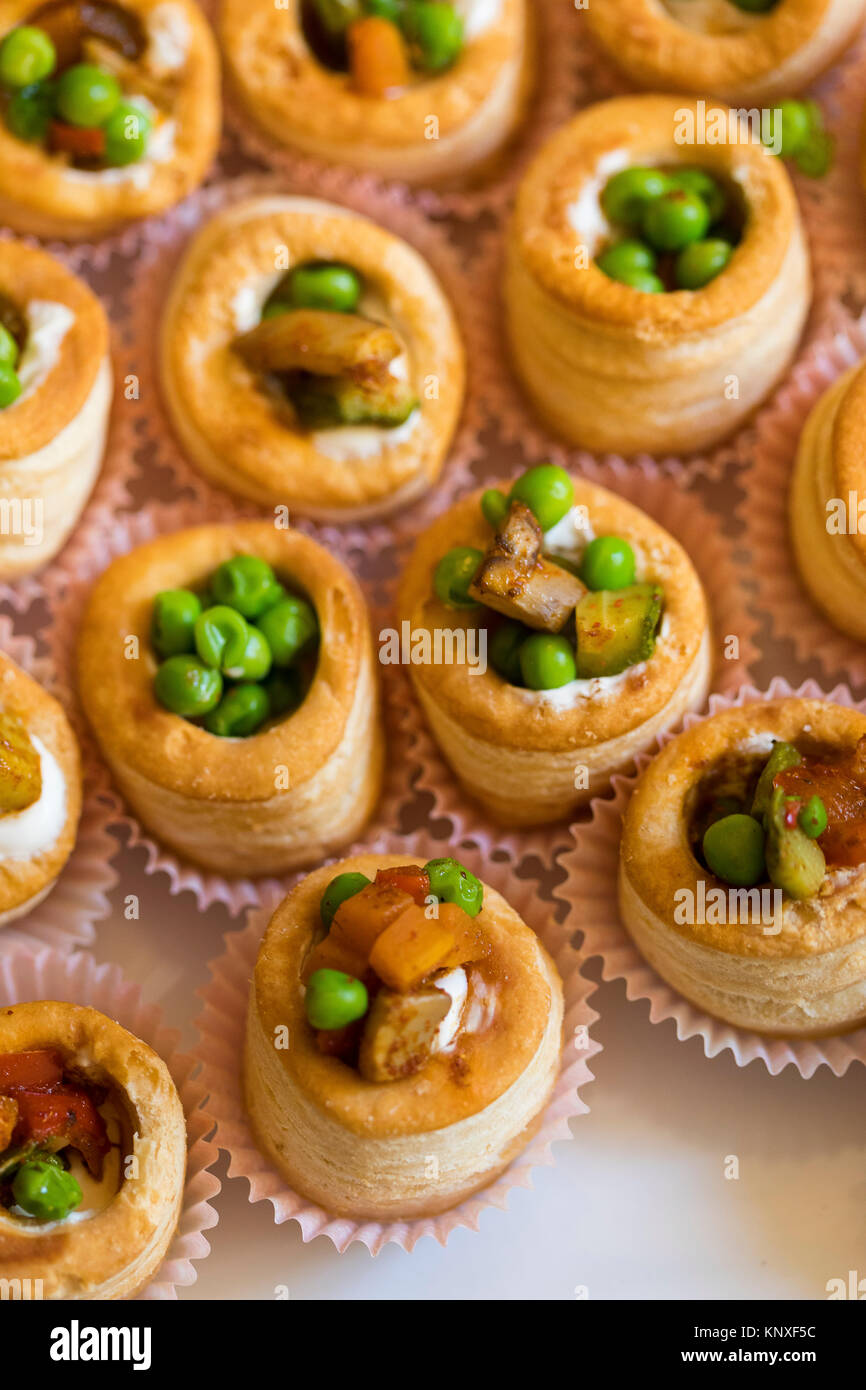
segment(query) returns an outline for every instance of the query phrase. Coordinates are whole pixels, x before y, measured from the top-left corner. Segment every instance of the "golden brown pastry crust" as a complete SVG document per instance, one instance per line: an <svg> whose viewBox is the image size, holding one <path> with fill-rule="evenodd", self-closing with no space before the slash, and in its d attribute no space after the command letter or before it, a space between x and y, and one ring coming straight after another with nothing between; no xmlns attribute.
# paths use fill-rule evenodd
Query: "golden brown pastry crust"
<svg viewBox="0 0 866 1390"><path fill-rule="evenodd" d="M528 0L503 0L497 22L467 43L457 63L446 72L426 78L397 98L381 100L355 94L347 75L327 69L311 54L300 25L300 0L292 0L275 15L271 0L222 0L219 21L220 40L230 80L249 116L282 145L294 146L313 156L424 185L463 183L487 173L524 117L534 74L534 21ZM431 118L438 122L435 138L431 137Z"/></svg>
<svg viewBox="0 0 866 1390"><path fill-rule="evenodd" d="M731 1023L765 1032L806 1036L842 1031L866 1018L866 914L862 905L866 867L830 870L817 897L799 903L784 897L780 932L768 931L762 922L682 923L674 920L675 894L684 889L698 897L700 881L713 888L719 881L691 854L686 814L690 793L719 758L738 750L769 752L773 739L796 740L805 735L817 743L851 749L866 732L866 714L825 701L794 697L754 702L707 717L667 744L643 774L624 816L619 881L621 918L645 956L666 980L695 1003Z"/></svg>
<svg viewBox="0 0 866 1390"><path fill-rule="evenodd" d="M508 330L515 366L537 409L552 427L576 444L598 451L685 451L708 446L730 433L760 403L785 370L796 347L809 307L810 277L805 241L793 189L784 167L756 141L709 143L678 143L677 136L690 122L696 136L709 135L713 114L688 98L631 95L602 102L580 113L548 142L522 181L508 235L505 293ZM596 199L613 168L603 172L611 157L628 165L700 165L724 182L737 185L747 208L744 234L727 268L702 290L647 295L610 279L593 263L596 249L571 219L581 194Z"/></svg>
<svg viewBox="0 0 866 1390"><path fill-rule="evenodd" d="M52 846L27 858L0 859L0 926L23 915L51 890L70 856L75 844L82 800L82 777L78 744L62 705L4 653L0 651L0 711L17 717L29 733L35 735L55 758L63 776L66 791L65 820L62 831Z"/></svg>
<svg viewBox="0 0 866 1390"><path fill-rule="evenodd" d="M660 581L665 587L665 631L650 662L633 669L610 699L579 700L573 707L560 708L555 701L510 685L490 667L482 674L471 674L466 666L442 664L411 665L408 670L431 725L458 777L498 820L511 824L543 823L564 816L594 795L613 772L621 769L663 729L674 725L686 710L702 706L710 677L709 617L702 587L686 552L665 530L632 504L602 488L573 477L575 506L586 508L595 535L616 534L630 541L640 561L639 577ZM403 577L398 598L398 619L411 622L411 630L469 629L478 615L448 608L433 595L433 576L437 562L448 549L459 544L485 550L492 534L480 511L481 490L462 499L421 535ZM590 771L589 785L575 787L575 771L583 763Z"/></svg>
<svg viewBox="0 0 866 1390"><path fill-rule="evenodd" d="M61 342L57 360L41 381L0 414L0 495L10 507L41 508L41 534L9 531L0 538L0 576L10 580L40 567L58 553L83 510L101 465L110 409L112 380L107 317L99 301L86 285L47 253L11 240L0 242L0 291L24 309L33 300L65 305L75 316Z"/></svg>
<svg viewBox="0 0 866 1390"><path fill-rule="evenodd" d="M609 0L587 6L586 21L594 37L623 72L637 85L653 90L686 91L719 97L734 103L790 97L806 87L837 58L862 22L866 9L863 0L781 0L768 14L756 15L732 12L731 27L737 22L737 32L702 32L681 22L666 7L663 0Z"/></svg>
<svg viewBox="0 0 866 1390"><path fill-rule="evenodd" d="M359 586L347 569L315 542L299 532L279 530L266 520L192 528L148 542L112 563L93 588L82 623L78 652L78 680L83 707L119 786L145 824L164 841L198 863L225 874L276 873L312 861L350 841L368 819L380 792L383 748L376 669L366 608ZM225 559L250 552L268 561L288 584L305 592L318 613L321 652L314 679L299 710L245 739L222 739L159 706L152 691L157 662L149 642L152 601L160 590L201 584ZM129 661L124 654L129 638L137 639L139 656ZM289 787L283 788L279 770L288 769Z"/></svg>
<svg viewBox="0 0 866 1390"><path fill-rule="evenodd" d="M863 498L866 472L866 370L861 364L844 374L823 395L812 410L801 435L789 501L792 542L801 582L832 625L862 643L866 638L866 535L851 527L850 500L852 493L856 503ZM828 504L843 504L845 529L837 533L836 507L832 507L834 531L830 531L831 513Z"/></svg>
<svg viewBox="0 0 866 1390"><path fill-rule="evenodd" d="M142 1289L161 1264L175 1231L183 1197L187 1145L185 1120L181 1103L165 1063L149 1047L96 1009L55 1001L38 1001L0 1008L0 1051L5 1053L45 1048L58 1049L68 1064L94 1084L107 1086L126 1112L138 1162L138 1176L126 1178L109 1206L84 1221L46 1223L15 1217L0 1206L0 1277L41 1280L45 1299L98 1300L131 1298Z"/></svg>
<svg viewBox="0 0 866 1390"><path fill-rule="evenodd" d="M562 1030L562 987L554 965L539 942L501 895L485 884L483 910L474 920L490 941L496 966L496 1000L492 1026L462 1037L459 1069L450 1054L437 1055L416 1075L389 1083L367 1082L341 1061L321 1055L305 1016L300 972L310 951L322 934L319 904L326 885L340 872L362 872L372 879L378 869L408 862L405 856L360 855L315 871L291 892L272 917L259 951L251 990L244 1069L246 1102L257 1142L289 1183L330 1210L359 1217L415 1216L445 1210L493 1179L525 1145L547 1102L557 1072ZM289 1029L290 1046L274 1048L275 1029ZM430 1156L439 1164L438 1178L431 1178Z"/></svg>
<svg viewBox="0 0 866 1390"><path fill-rule="evenodd" d="M345 209L315 200L274 197L256 199L228 209L210 221L193 241L177 275L166 310L161 333L161 383L177 432L196 465L214 482L267 505L288 505L329 520L356 519L387 511L434 482L442 467L462 406L465 378L463 348L452 310L431 270L416 251L381 227ZM293 265L318 258L347 260L381 298L407 347L420 404L411 433L400 442L390 442L388 430L382 432L383 448L371 457L334 458L317 450L314 434L297 432L280 416L257 378L230 345L238 332L233 302L249 285L259 286L262 300L281 273ZM280 253L280 269L275 272L275 256Z"/></svg>
<svg viewBox="0 0 866 1390"><path fill-rule="evenodd" d="M121 178L88 177L78 172L70 173L65 164L39 147L16 139L0 120L0 222L19 232L75 240L99 236L127 222L160 213L180 201L201 183L217 152L221 123L218 55L212 31L195 0L170 0L186 17L191 39L186 62L179 79L171 115L176 123L174 150L170 160L148 163L150 178L140 186L134 175ZM0 0L0 36L24 21L39 7L33 0ZM144 18L167 0L123 0L124 7Z"/></svg>

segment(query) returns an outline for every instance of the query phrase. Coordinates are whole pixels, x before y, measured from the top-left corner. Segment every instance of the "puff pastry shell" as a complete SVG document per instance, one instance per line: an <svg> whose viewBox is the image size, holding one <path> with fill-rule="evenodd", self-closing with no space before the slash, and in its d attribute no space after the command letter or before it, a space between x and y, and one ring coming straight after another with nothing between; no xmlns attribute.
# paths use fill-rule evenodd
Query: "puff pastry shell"
<svg viewBox="0 0 866 1390"><path fill-rule="evenodd" d="M162 388L177 432L191 459L211 481L266 505L287 505L326 520L358 520L394 508L430 486L442 467L461 409L465 379L463 348L452 310L429 267L411 247L371 221L334 204L304 198L274 197L246 201L219 214L197 234L177 275L164 316L160 348ZM344 427L321 434L297 431L277 410L257 377L230 346L241 327L252 327L271 288L291 266L315 259L344 260L357 269L384 304L386 314L407 346L410 373L421 405L407 422L394 430ZM356 444L359 436L377 439L373 451ZM248 301L251 296L258 309L249 319L243 318Z"/></svg>
<svg viewBox="0 0 866 1390"><path fill-rule="evenodd" d="M31 386L11 405L0 411L0 498L10 522L0 530L0 579L13 579L42 567L59 552L77 521L93 488L103 457L111 403L112 381L107 318L101 304L87 286L45 252L10 240L0 242L0 290L25 311L30 304L61 307L75 316L62 336L55 360L49 350L44 369L36 368Z"/></svg>
<svg viewBox="0 0 866 1390"><path fill-rule="evenodd" d="M613 773L625 767L664 730L675 725L686 711L702 707L709 687L712 660L708 610L701 584L686 553L665 530L634 506L606 490L574 478L574 506L586 508L594 533L618 535L630 541L638 559L638 577L660 581L666 592L662 634L649 661L605 682L576 682L573 700L564 700L565 691L535 692L512 686L489 667L481 674L459 664L411 664L408 671L432 732L459 780L498 822L510 825L531 825L557 820L598 794ZM398 601L399 621L410 624L412 634L474 627L478 614L445 607L434 595L433 577L437 561L454 545L486 549L492 533L480 514L480 491L463 498L421 536L402 579Z"/></svg>
<svg viewBox="0 0 866 1390"><path fill-rule="evenodd" d="M300 532L278 530L269 522L250 521L188 529L147 543L112 563L93 588L82 624L78 653L79 689L83 706L119 788L143 823L168 845L198 864L229 876L279 873L316 860L351 841L366 822L380 793L384 743L374 653L364 600L353 576L323 548ZM239 553L254 553L269 562L288 586L304 592L318 613L321 648L315 675L301 707L244 739L220 738L159 706L152 691L157 662L148 643L152 603L159 590L202 584L220 563ZM130 638L137 639L139 657L126 659Z"/></svg>
<svg viewBox="0 0 866 1390"><path fill-rule="evenodd" d="M86 1219L47 1223L17 1217L0 1206L0 1277L42 1280L43 1298L55 1300L114 1300L134 1297L149 1281L162 1262L175 1231L183 1197L187 1144L185 1120L181 1103L166 1065L152 1049L96 1009L58 1001L37 1001L0 1009L0 1051L5 1053L50 1048L58 1050L72 1068L94 1084L107 1087L128 1120L130 1151L138 1160L138 1177L126 1177L110 1204Z"/></svg>
<svg viewBox="0 0 866 1390"><path fill-rule="evenodd" d="M634 84L653 90L686 91L719 97L734 104L782 99L803 90L836 59L854 35L866 14L865 0L780 0L768 13L752 14L739 10L727 0L677 0L669 5L663 0L607 0L587 6L586 21L597 42Z"/></svg>
<svg viewBox="0 0 866 1390"><path fill-rule="evenodd" d="M301 22L301 0L291 0L275 14L271 0L222 0L218 29L231 83L250 117L281 145L292 145L310 156L427 186L471 182L488 173L524 117L534 77L533 0L501 0L484 10L493 10L492 21L475 33L470 22L462 54L451 69L417 82L397 98L379 99L356 94L346 73L332 71L320 63L305 40ZM478 0L460 1L469 14Z"/></svg>
<svg viewBox="0 0 866 1390"><path fill-rule="evenodd" d="M174 122L173 141L166 157L145 159L122 168L90 172L73 168L38 145L18 140L0 120L0 223L19 231L49 238L78 240L101 236L125 223L161 213L184 198L201 183L216 153L221 125L218 53L212 31L195 0L123 0L124 8L139 16L147 30L155 11L174 10L188 35L186 58L173 86L170 119ZM0 0L0 36L27 20L38 7L32 0ZM155 41L149 34L150 50Z"/></svg>
<svg viewBox="0 0 866 1390"><path fill-rule="evenodd" d="M358 1218L393 1219L427 1215L446 1210L492 1181L528 1142L550 1096L559 1064L563 1014L562 985L552 961L529 928L500 895L485 884L483 909L475 920L490 940L496 973L493 1025L461 1036L459 1069L451 1054L439 1054L414 1076L387 1083L367 1082L341 1061L321 1055L305 1018L301 977L304 961L322 931L318 907L325 887L337 873L356 871L373 878L379 868L407 862L405 856L361 855L316 871L295 888L272 917L260 949L251 988L244 1065L245 1099L256 1141L288 1183L330 1212ZM275 1047L276 1030L289 1029L289 1047Z"/></svg>
<svg viewBox="0 0 866 1390"><path fill-rule="evenodd" d="M804 734L818 743L851 748L866 732L866 714L825 701L793 698L758 701L720 712L692 726L662 749L642 776L624 817L619 876L619 901L622 920L643 954L659 974L694 1004L729 1023L769 1034L805 1036L836 1033L862 1023L866 1015L866 911L863 906L866 866L830 870L817 897L804 901L783 900L780 932L762 922L680 925L674 920L675 892L685 889L697 895L701 879L710 887L718 883L691 853L686 815L692 791L716 760L737 752L769 752L773 739L798 740Z"/></svg>
<svg viewBox="0 0 866 1390"><path fill-rule="evenodd" d="M739 127L740 140L704 144L712 129L713 113L687 98L632 96L605 101L580 113L548 142L522 182L508 236L505 294L508 332L514 364L527 392L546 423L571 442L597 452L684 452L708 447L732 432L768 394L787 368L800 337L812 293L807 250L794 192L783 164ZM627 166L697 164L739 192L745 212L744 234L726 269L702 290L648 295L609 279L592 260L609 232L598 199L609 175Z"/></svg>

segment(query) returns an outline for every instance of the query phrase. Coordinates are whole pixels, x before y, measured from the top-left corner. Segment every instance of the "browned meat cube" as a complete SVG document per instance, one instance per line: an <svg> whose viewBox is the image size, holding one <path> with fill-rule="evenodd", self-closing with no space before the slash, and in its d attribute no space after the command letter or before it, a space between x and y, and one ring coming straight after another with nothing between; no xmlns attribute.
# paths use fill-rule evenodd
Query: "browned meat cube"
<svg viewBox="0 0 866 1390"><path fill-rule="evenodd" d="M562 630L586 590L577 578L565 569L545 559L541 553L543 534L531 511L522 502L513 501L504 525L497 533L469 589L471 596L492 609L536 629L556 633Z"/></svg>
<svg viewBox="0 0 866 1390"><path fill-rule="evenodd" d="M234 347L252 368L267 372L288 372L300 370L322 376L339 377L358 370L384 366L400 354L402 347L400 340L388 326L354 314L302 309L293 310L265 320L235 340Z"/></svg>

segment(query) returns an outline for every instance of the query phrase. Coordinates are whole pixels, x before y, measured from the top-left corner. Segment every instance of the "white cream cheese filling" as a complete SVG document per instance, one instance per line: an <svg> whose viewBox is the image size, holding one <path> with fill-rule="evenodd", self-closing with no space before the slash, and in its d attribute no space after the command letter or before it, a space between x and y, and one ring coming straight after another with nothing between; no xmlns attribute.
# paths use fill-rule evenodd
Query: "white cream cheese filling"
<svg viewBox="0 0 866 1390"><path fill-rule="evenodd" d="M17 365L17 373L23 389L17 400L25 399L40 387L56 365L59 358L62 342L75 320L75 315L67 305L52 301L32 300L24 307L28 326L28 335Z"/></svg>
<svg viewBox="0 0 866 1390"><path fill-rule="evenodd" d="M52 848L63 831L66 820L66 786L64 776L56 759L39 738L31 734L30 739L40 758L42 785L40 796L33 804L18 812L8 812L0 816L0 862L19 859L29 859Z"/></svg>
<svg viewBox="0 0 866 1390"><path fill-rule="evenodd" d="M608 180L615 174L629 167L633 161L629 150L620 149L608 152L600 158L591 177L585 181L574 202L567 209L568 220L579 237L579 242L589 257L594 257L601 245L613 235L613 228L604 213L601 204L601 194Z"/></svg>
<svg viewBox="0 0 866 1390"><path fill-rule="evenodd" d="M453 7L462 18L464 42L468 43L484 34L499 22L502 12L502 0L452 0Z"/></svg>
<svg viewBox="0 0 866 1390"><path fill-rule="evenodd" d="M442 975L433 978L431 982L435 988L447 994L451 1002L448 1012L440 1024L432 1044L432 1052L439 1053L453 1048L460 1026L468 994L469 985L466 971L460 966Z"/></svg>
<svg viewBox="0 0 866 1390"><path fill-rule="evenodd" d="M146 57L148 67L157 77L178 72L186 63L192 40L192 32L188 17L182 8L166 0L149 13L146 27L148 42Z"/></svg>

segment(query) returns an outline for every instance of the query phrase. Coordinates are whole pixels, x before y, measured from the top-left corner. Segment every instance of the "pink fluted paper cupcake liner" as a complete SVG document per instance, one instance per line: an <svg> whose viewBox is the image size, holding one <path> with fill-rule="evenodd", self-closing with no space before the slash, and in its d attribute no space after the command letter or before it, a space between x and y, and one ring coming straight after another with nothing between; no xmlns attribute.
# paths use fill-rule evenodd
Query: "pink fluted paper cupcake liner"
<svg viewBox="0 0 866 1390"><path fill-rule="evenodd" d="M413 245L431 266L454 310L466 351L466 394L461 417L440 477L419 501L409 504L409 512L432 515L445 497L468 479L470 466L480 453L479 434L485 422L486 376L491 353L483 334L487 311L480 304L471 272L471 261L450 243L443 230L393 190L367 186L338 168L305 175L249 175L202 191L181 208L163 220L150 239L125 296L128 315L128 331L140 384L139 399L132 405L140 435L143 478L159 476L161 499L193 496L206 504L216 495L225 500L228 494L216 488L189 464L176 437L160 391L158 360L159 326L171 282L188 243L199 227L227 206L252 198L289 192L341 204L374 221ZM362 527L350 522L343 528L358 548L386 544L391 532L383 522ZM231 499L236 515L260 515L263 508L236 495Z"/></svg>
<svg viewBox="0 0 866 1390"><path fill-rule="evenodd" d="M743 449L744 470L740 478L745 494L737 510L752 561L750 572L756 584L760 607L766 612L774 636L791 641L798 661L817 662L826 674L845 673L854 685L866 684L866 648L830 625L801 585L789 535L788 497L800 436L810 412L835 381L866 354L866 312L854 322L837 315L835 335L813 348L796 368L757 427L754 449Z"/></svg>
<svg viewBox="0 0 866 1390"><path fill-rule="evenodd" d="M361 173L354 175L371 195L383 187L434 216L448 215L471 222L483 213L502 214L508 208L523 172L539 147L576 109L592 98L591 70L584 60L579 26L569 0L528 0L536 19L537 68L534 93L526 119L492 176L467 189L435 190ZM249 160L277 171L292 182L318 182L333 166L277 144L246 112L227 80L225 95L225 114L228 131L237 140L240 151Z"/></svg>
<svg viewBox="0 0 866 1390"><path fill-rule="evenodd" d="M593 801L591 823L572 827L573 847L559 859L567 879L554 890L570 906L566 926L580 934L584 958L601 957L603 980L624 979L629 1000L648 1001L650 1023L673 1021L680 1041L700 1036L707 1058L730 1050L738 1067L760 1060L774 1076L791 1065L806 1079L824 1065L839 1077L855 1062L866 1063L866 1027L824 1039L792 1039L776 1038L734 1027L700 1010L667 984L645 960L620 920L617 899L617 879L622 817L641 772L651 760L643 755L635 776L614 778L614 799ZM708 715L735 706L792 695L825 699L853 707L856 703L845 685L826 693L812 680L794 690L783 678L776 678L765 693L747 685L734 697L712 696ZM683 725L688 728L705 716L688 716ZM667 735L658 742L663 746L673 735Z"/></svg>
<svg viewBox="0 0 866 1390"><path fill-rule="evenodd" d="M97 963L90 954L81 952L66 956L45 948L33 953L20 950L0 955L0 1006L49 999L97 1008L150 1046L165 1061L179 1093L187 1121L188 1155L184 1196L178 1227L165 1259L150 1284L137 1297L143 1300L176 1299L176 1288L192 1285L198 1276L194 1263L208 1256L211 1248L204 1234L218 1223L218 1215L211 1203L220 1191L220 1180L210 1171L219 1155L215 1144L207 1137L212 1126L202 1107L206 1095L200 1081L194 1079L195 1062L178 1049L178 1033L163 1026L161 1010L142 1001L139 986L126 979L118 966Z"/></svg>
<svg viewBox="0 0 866 1390"><path fill-rule="evenodd" d="M238 519L232 501L216 492L206 500L190 500L146 506L95 535L88 555L82 556L75 573L53 572L47 579L46 598L48 617L44 637L68 711L80 743L88 780L103 811L104 823L119 831L128 846L142 848L146 855L145 872L166 874L172 893L191 892L201 910L220 902L234 915L259 902L263 892L282 892L299 877L297 873L278 878L226 878L188 863L149 834L131 812L114 783L78 701L76 682L76 645L79 626L90 590L97 577L118 556L156 536L207 523L225 523ZM401 824L403 807L413 800L410 746L396 718L386 718L387 757L382 797L360 840L391 829ZM343 531L317 528L311 523L300 523L299 528L337 555L351 569L355 568L353 543ZM381 614L374 609L370 618L375 639ZM386 713L392 704L385 700Z"/></svg>
<svg viewBox="0 0 866 1390"><path fill-rule="evenodd" d="M410 1252L421 1238L429 1235L444 1246L453 1230L462 1226L477 1231L481 1212L492 1206L505 1209L513 1187L531 1187L531 1169L554 1162L550 1145L570 1138L569 1120L589 1111L579 1092L593 1077L588 1060L601 1049L589 1031L599 1016L588 1001L596 988L581 974L581 958L570 943L571 928L556 923L553 903L540 900L531 881L518 878L512 862L495 861L473 849L457 848L462 863L500 892L536 933L552 957L561 975L565 997L564 1042L559 1075L540 1127L529 1144L497 1181L449 1211L432 1217L397 1221L357 1221L329 1213L290 1189L255 1146L244 1112L240 1073L250 980L262 935L283 894L270 894L250 916L244 930L226 934L224 953L210 964L210 982L198 991L205 1005L197 1023L201 1038L194 1054L202 1063L202 1082L210 1094L206 1112L216 1126L215 1143L230 1154L229 1176L247 1178L251 1202L270 1200L278 1226L291 1219L298 1223L304 1242L326 1235L340 1253L358 1241L374 1255L391 1242ZM443 842L425 834L403 837L391 834L371 838L354 852L403 854L425 860L443 853Z"/></svg>
<svg viewBox="0 0 866 1390"><path fill-rule="evenodd" d="M712 689L731 695L746 681L759 654L755 642L759 624L751 611L746 574L733 542L724 535L720 522L690 490L665 475L652 463L599 462L587 458L573 471L627 499L661 524L679 541L690 556L707 594L712 620L716 658ZM569 842L567 822L513 831L495 827L463 789L436 746L403 668L387 668L386 699L391 710L391 719L409 745L411 764L421 766L412 784L432 801L430 816L449 818L455 837L469 836L489 853L501 846L514 856L533 854L548 862L554 847ZM391 601L415 535L402 534L396 556L398 574L392 582ZM736 655L726 655L731 638L736 638ZM567 466L574 461L564 456L561 461ZM487 465L494 469L496 460L490 458Z"/></svg>
<svg viewBox="0 0 866 1390"><path fill-rule="evenodd" d="M16 947L50 946L59 952L90 944L95 940L94 923L106 919L110 912L109 894L119 880L110 862L119 848L108 829L109 817L93 782L85 775L82 811L75 846L53 889L32 911L0 929L0 955ZM69 708L62 691L58 688L52 663L44 657L37 656L34 638L16 633L8 616L0 614L0 648L31 676Z"/></svg>

